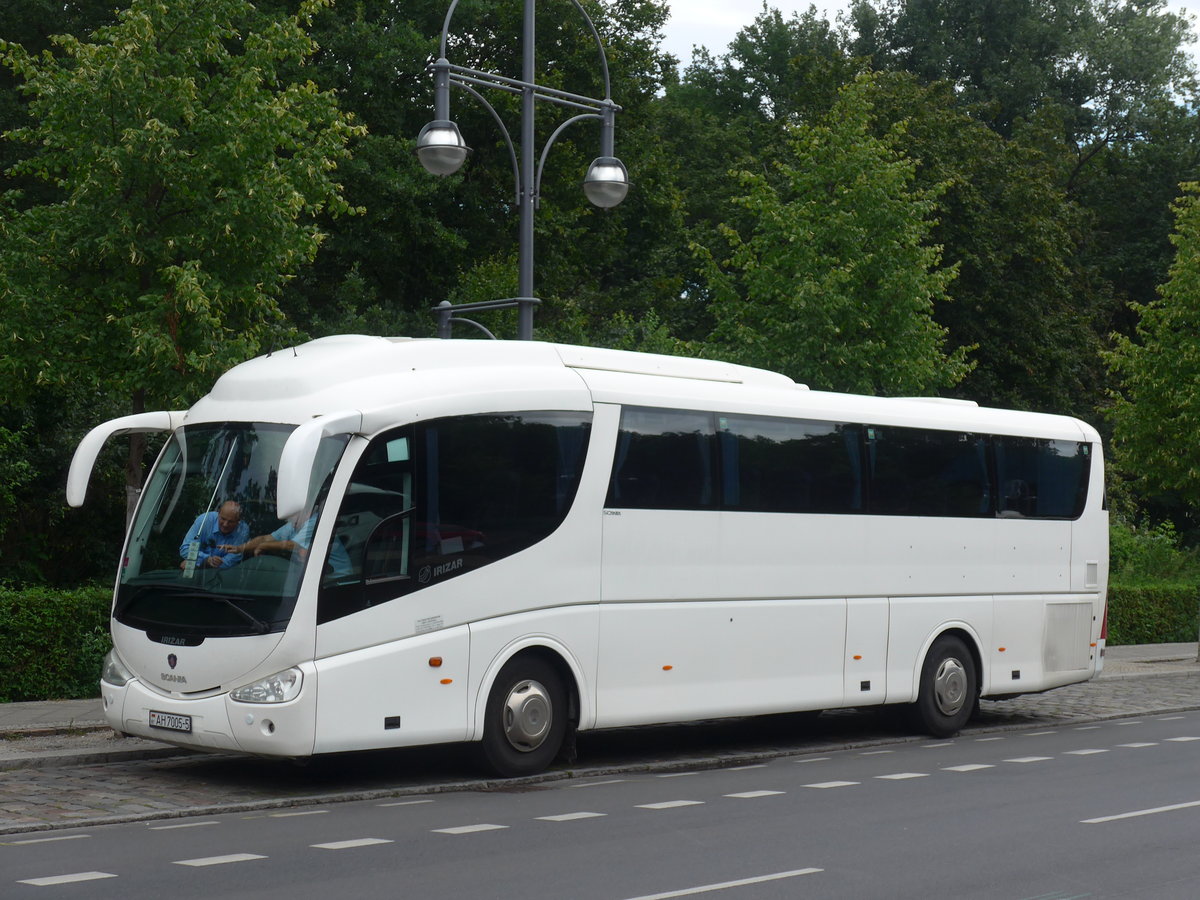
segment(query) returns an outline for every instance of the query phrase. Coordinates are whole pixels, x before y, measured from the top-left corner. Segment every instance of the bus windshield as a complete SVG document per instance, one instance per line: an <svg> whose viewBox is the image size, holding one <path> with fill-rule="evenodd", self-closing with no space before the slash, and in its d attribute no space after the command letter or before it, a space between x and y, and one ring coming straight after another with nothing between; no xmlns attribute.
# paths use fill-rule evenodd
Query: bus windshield
<svg viewBox="0 0 1200 900"><path fill-rule="evenodd" d="M349 438L345 435L323 439L313 466L305 511L286 522L276 517L276 488L280 455L295 426L258 423L213 423L184 427L173 434L148 482L131 530L119 580L114 615L119 622L158 635L190 637L255 635L285 630L294 606L331 475Z"/></svg>

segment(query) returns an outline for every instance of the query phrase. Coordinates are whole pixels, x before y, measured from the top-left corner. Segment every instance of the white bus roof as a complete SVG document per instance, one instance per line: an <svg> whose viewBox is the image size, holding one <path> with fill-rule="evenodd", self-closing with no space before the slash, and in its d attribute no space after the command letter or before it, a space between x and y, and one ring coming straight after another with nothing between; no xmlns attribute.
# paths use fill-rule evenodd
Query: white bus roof
<svg viewBox="0 0 1200 900"><path fill-rule="evenodd" d="M230 369L188 413L185 421L268 421L301 424L315 417L349 409L405 408L414 419L448 414L519 409L589 409L594 401L900 425L1098 442L1100 436L1087 424L1071 417L977 407L974 403L936 398L884 398L808 390L782 374L724 362L530 341L442 340L342 335L323 338L261 356Z"/></svg>

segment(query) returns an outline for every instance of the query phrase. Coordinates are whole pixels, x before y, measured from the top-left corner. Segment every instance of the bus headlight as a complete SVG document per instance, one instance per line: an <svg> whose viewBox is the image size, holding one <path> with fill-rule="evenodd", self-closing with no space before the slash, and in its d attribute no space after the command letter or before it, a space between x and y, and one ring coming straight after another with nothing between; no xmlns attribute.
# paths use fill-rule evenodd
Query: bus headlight
<svg viewBox="0 0 1200 900"><path fill-rule="evenodd" d="M100 679L105 683L119 687L123 687L135 678L134 674L127 668L114 648L109 651L104 660Z"/></svg>
<svg viewBox="0 0 1200 900"><path fill-rule="evenodd" d="M249 703L281 703L295 699L301 691L303 676L299 668L291 668L234 690L229 694L233 700Z"/></svg>

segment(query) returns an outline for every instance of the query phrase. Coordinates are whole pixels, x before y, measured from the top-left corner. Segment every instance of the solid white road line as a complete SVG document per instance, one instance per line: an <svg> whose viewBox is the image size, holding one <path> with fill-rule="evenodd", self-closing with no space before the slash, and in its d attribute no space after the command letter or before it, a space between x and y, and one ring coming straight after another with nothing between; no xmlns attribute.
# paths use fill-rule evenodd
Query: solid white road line
<svg viewBox="0 0 1200 900"><path fill-rule="evenodd" d="M434 833L441 833L454 835L458 835L505 829L510 826L482 823L477 825L460 826L433 830Z"/></svg>
<svg viewBox="0 0 1200 900"><path fill-rule="evenodd" d="M174 861L174 864L195 867L202 867L268 858L261 855L246 853L239 853L220 856Z"/></svg>
<svg viewBox="0 0 1200 900"><path fill-rule="evenodd" d="M114 874L96 871L78 873L21 880L16 882L36 886L49 886L61 884L81 882L107 878L118 877Z"/></svg>
<svg viewBox="0 0 1200 900"><path fill-rule="evenodd" d="M731 881L700 886L633 898L630 900L665 900L739 887L823 872L819 867L802 869L757 876Z"/></svg>
<svg viewBox="0 0 1200 900"><path fill-rule="evenodd" d="M373 838L362 838L360 839L354 839L309 845L310 847L319 849L338 850L355 848L359 847L393 843L393 840Z"/></svg>
<svg viewBox="0 0 1200 900"><path fill-rule="evenodd" d="M695 805L703 805L703 801L689 800L677 800L646 804L637 805L637 808L656 810L670 809Z"/></svg>
<svg viewBox="0 0 1200 900"><path fill-rule="evenodd" d="M582 811L577 812L537 817L537 819L543 821L560 822L573 821L583 819L606 816L608 814Z"/></svg>
<svg viewBox="0 0 1200 900"><path fill-rule="evenodd" d="M1131 818L1196 807L1200 807L1200 801L1189 802L1154 808L1139 810L1110 816L1081 820L1081 824L1096 824Z"/></svg>

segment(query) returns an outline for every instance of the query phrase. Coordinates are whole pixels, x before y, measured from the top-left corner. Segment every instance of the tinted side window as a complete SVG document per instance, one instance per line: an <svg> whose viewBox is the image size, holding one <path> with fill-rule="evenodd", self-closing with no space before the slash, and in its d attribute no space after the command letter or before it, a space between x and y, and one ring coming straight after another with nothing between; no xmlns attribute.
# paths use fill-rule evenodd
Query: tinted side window
<svg viewBox="0 0 1200 900"><path fill-rule="evenodd" d="M713 509L716 501L714 486L715 439L712 414L686 411L626 408L622 412L620 428L606 505L613 508L669 509Z"/></svg>
<svg viewBox="0 0 1200 900"><path fill-rule="evenodd" d="M1091 447L1089 443L1013 437L996 437L994 441L999 499L999 515L1006 517L1076 518L1082 514L1087 495Z"/></svg>
<svg viewBox="0 0 1200 900"><path fill-rule="evenodd" d="M318 621L328 621L479 568L533 545L555 530L567 514L578 487L590 431L590 414L563 412L527 412L516 414L453 417L395 429L375 438L357 466L339 511L334 539L342 545L350 559L350 573L326 578L319 604Z"/></svg>
<svg viewBox="0 0 1200 900"><path fill-rule="evenodd" d="M983 435L886 426L868 426L866 430L870 478L870 511L875 514L919 516L988 516L993 514L987 462L987 440Z"/></svg>
<svg viewBox="0 0 1200 900"><path fill-rule="evenodd" d="M862 494L859 426L750 416L717 416L722 454L723 506L728 509L764 512L817 513L850 513L862 511Z"/></svg>

